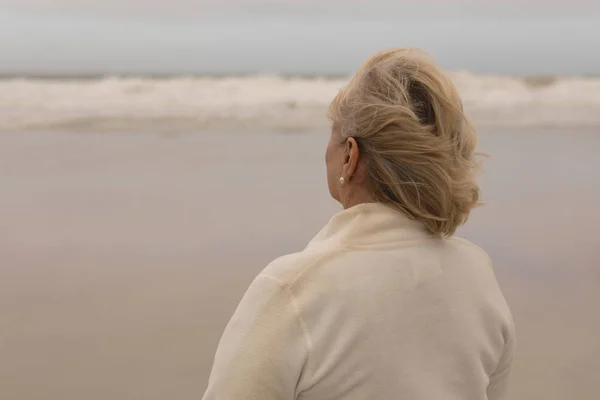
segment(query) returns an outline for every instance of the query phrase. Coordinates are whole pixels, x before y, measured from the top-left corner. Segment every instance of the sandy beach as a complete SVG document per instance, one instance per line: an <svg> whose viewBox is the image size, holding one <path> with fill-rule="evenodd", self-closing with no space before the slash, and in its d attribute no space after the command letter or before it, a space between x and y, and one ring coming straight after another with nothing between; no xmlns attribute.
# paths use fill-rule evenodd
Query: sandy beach
<svg viewBox="0 0 600 400"><path fill-rule="evenodd" d="M64 400L199 399L204 391L219 336L249 282L272 258L301 249L338 209L326 190L323 155L327 134L261 134L238 131L173 135L145 133L109 134L30 132L0 133L0 398L8 400ZM600 365L600 235L599 131L523 131L482 131L480 149L492 154L481 177L485 206L477 210L460 234L485 248L493 258L499 280L516 318L519 349L513 377L511 400L600 399L597 381Z"/></svg>

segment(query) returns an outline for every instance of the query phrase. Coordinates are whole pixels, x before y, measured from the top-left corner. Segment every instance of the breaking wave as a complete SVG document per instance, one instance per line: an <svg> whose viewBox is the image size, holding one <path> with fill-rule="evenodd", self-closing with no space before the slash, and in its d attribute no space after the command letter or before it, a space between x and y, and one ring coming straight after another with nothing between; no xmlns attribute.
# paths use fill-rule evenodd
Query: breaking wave
<svg viewBox="0 0 600 400"><path fill-rule="evenodd" d="M27 79L13 78L0 80L0 130L13 132L31 130L120 131L181 131L234 129L292 131L316 130L327 126L326 109L329 102L346 80L339 78L310 78L270 76L250 76L246 77L101 78L95 79ZM461 93L466 112L477 126L588 127L600 127L600 78L557 77L553 78L523 78L503 76L484 76L463 72L449 74Z"/></svg>

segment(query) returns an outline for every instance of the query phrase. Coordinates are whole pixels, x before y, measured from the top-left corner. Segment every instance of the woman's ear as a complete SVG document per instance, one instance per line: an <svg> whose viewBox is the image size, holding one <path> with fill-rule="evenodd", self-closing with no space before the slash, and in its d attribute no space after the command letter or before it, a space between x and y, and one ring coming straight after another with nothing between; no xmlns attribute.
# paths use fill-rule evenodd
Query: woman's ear
<svg viewBox="0 0 600 400"><path fill-rule="evenodd" d="M344 159L344 163L342 171L345 178L348 182L355 173L359 158L359 152L358 145L355 138L351 137L346 140L345 149Z"/></svg>

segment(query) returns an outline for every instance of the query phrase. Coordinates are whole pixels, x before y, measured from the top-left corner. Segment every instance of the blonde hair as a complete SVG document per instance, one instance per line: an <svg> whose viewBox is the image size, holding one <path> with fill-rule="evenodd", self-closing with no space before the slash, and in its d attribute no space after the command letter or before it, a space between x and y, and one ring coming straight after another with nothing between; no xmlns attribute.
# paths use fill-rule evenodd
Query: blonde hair
<svg viewBox="0 0 600 400"><path fill-rule="evenodd" d="M341 89L329 107L329 117L345 139L351 137L357 141L361 157L367 157L367 184L376 201L392 205L413 219L421 221L430 233L449 236L466 221L472 208L478 205L479 189L474 178L474 173L478 166L475 150L476 136L462 109L462 103L455 87L425 52L415 49L402 48L379 52L368 59L361 67L345 88Z"/></svg>

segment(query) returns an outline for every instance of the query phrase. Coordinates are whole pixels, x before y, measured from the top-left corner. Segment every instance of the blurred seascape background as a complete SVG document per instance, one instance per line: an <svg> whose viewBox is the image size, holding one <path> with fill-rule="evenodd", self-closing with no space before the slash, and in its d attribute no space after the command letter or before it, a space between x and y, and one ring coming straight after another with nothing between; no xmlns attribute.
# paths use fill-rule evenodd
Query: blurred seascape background
<svg viewBox="0 0 600 400"><path fill-rule="evenodd" d="M600 358L600 118L600 3L592 1L409 0L403 1L278 1L104 0L3 0L0 4L0 340L0 400L201 398L220 334L251 279L275 257L301 249L340 207L329 198L325 178L324 153L330 130L325 114L328 103L355 69L373 52L388 47L420 47L431 53L448 72L461 93L466 111L479 130L481 151L491 154L480 175L484 205L458 233L486 249L494 261L498 277L517 323L518 345L510 399L525 400L599 399Z"/></svg>

